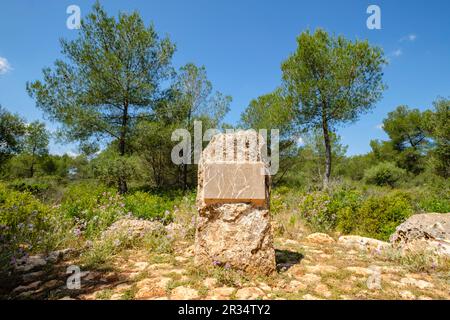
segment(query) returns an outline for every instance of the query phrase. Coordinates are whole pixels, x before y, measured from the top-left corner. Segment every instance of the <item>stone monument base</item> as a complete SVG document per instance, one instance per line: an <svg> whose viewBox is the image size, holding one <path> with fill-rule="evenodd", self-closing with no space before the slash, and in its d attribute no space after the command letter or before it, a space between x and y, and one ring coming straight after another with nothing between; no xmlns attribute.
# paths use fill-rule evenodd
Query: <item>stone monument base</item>
<svg viewBox="0 0 450 320"><path fill-rule="evenodd" d="M247 273L268 275L274 272L276 269L275 257L270 220L269 210L261 207L256 207L249 203L229 203L225 204L214 204L206 206L200 209L197 224L195 244L195 264L204 266L211 265L229 267L235 269L241 270Z"/></svg>

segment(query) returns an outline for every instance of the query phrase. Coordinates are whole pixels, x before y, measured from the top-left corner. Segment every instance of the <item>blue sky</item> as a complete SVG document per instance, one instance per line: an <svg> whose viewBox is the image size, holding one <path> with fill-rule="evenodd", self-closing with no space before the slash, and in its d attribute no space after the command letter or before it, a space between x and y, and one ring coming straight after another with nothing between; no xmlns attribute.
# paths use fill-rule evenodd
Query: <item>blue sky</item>
<svg viewBox="0 0 450 320"><path fill-rule="evenodd" d="M369 143L370 139L383 139L387 137L378 126L389 111L402 104L423 109L428 108L438 96L450 97L450 2L446 0L410 1L368 1L346 0L340 1L236 0L181 0L135 1L102 1L109 14L116 14L119 10L129 12L138 9L146 23L153 22L159 33L168 35L178 47L173 62L178 67L188 62L205 65L210 79L216 89L233 97L232 108L225 121L232 123L238 121L241 113L252 99L271 91L280 84L280 65L296 47L296 36L308 28L312 30L321 27L332 33L341 34L351 39L368 39L370 43L381 46L390 60L384 79L389 87L384 96L371 113L362 117L357 123L339 129L343 142L349 146L348 155L361 154L370 150ZM66 8L72 4L80 6L83 17L90 10L94 1L64 0L32 0L26 1L2 1L0 12L0 103L7 109L18 113L30 121L44 118L24 89L26 81L41 79L43 67L52 65L54 60L60 57L59 38L75 38L77 31L66 29ZM371 3L381 7L381 30L370 30L365 26L368 15L365 10ZM58 153L76 151L74 145L59 145L52 143L51 152ZM57 124L49 124L52 129Z"/></svg>

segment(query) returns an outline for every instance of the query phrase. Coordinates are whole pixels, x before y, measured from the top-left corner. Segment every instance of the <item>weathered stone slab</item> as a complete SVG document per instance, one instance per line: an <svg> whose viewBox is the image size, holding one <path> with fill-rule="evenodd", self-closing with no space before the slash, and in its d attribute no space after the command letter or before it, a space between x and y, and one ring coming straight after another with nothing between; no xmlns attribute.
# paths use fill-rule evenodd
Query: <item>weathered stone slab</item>
<svg viewBox="0 0 450 320"><path fill-rule="evenodd" d="M230 162L226 163L205 163L204 170L204 176L203 197L206 201L210 199L233 200L241 200L242 202L254 200L265 200L266 194L264 168L264 163L260 162L251 163L247 162Z"/></svg>
<svg viewBox="0 0 450 320"><path fill-rule="evenodd" d="M269 210L269 177L265 174L267 166L263 154L263 138L253 131L241 131L233 134L221 134L214 136L210 143L203 152L198 166L198 185L197 202L199 215L197 221L197 226L195 242L195 262L202 266L221 266L241 270L254 274L270 274L276 270L272 231Z"/></svg>

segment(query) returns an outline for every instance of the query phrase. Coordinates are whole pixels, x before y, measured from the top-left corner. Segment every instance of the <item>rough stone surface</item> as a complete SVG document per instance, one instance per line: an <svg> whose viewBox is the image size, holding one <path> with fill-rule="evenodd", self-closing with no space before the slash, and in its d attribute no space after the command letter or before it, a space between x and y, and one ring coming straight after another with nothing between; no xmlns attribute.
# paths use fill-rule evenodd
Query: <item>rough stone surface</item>
<svg viewBox="0 0 450 320"><path fill-rule="evenodd" d="M17 272L30 272L30 271L44 267L47 263L46 258L42 255L32 255L34 256L29 256L22 259L18 260L15 268Z"/></svg>
<svg viewBox="0 0 450 320"><path fill-rule="evenodd" d="M187 287L181 286L173 289L171 293L171 299L174 300L195 300L200 298L200 297L197 290Z"/></svg>
<svg viewBox="0 0 450 320"><path fill-rule="evenodd" d="M222 300L227 299L232 295L235 290L235 288L231 287L218 287L220 288L215 288L210 291L207 297L207 300Z"/></svg>
<svg viewBox="0 0 450 320"><path fill-rule="evenodd" d="M269 203L268 176L264 175L264 171L259 173L262 177L256 178L255 174L266 166L261 148L257 141L262 141L262 137L250 131L241 131L234 134L222 134L214 136L210 143L203 152L199 163L197 204L199 215L197 222L195 245L195 262L199 265L220 265L244 271L253 274L270 274L276 270L272 231L269 210ZM221 174L214 164L229 164L233 166L254 169L244 169L238 174L224 170ZM208 191L208 166L216 168L216 173L222 177L214 181L214 187ZM211 195L211 190L215 190L216 195ZM205 199L205 192L209 197ZM243 199L238 195L244 195Z"/></svg>
<svg viewBox="0 0 450 320"><path fill-rule="evenodd" d="M305 238L310 242L319 243L334 243L335 241L333 238L328 235L324 233L314 233L309 235Z"/></svg>
<svg viewBox="0 0 450 320"><path fill-rule="evenodd" d="M381 250L386 249L390 247L390 244L386 242L370 238L363 237L354 235L349 235L347 236L343 236L339 237L338 242L340 244L344 246L349 247L357 248L357 249L370 251L377 250Z"/></svg>
<svg viewBox="0 0 450 320"><path fill-rule="evenodd" d="M264 291L257 287L247 287L245 288L239 289L236 293L236 299L241 300L254 300L260 298L261 298L265 295Z"/></svg>
<svg viewBox="0 0 450 320"><path fill-rule="evenodd" d="M409 243L400 245L400 248L403 255L407 255L411 253L421 254L430 253L434 254L438 256L445 256L450 257L450 241L440 240L433 240L418 239L407 242Z"/></svg>
<svg viewBox="0 0 450 320"><path fill-rule="evenodd" d="M417 214L412 216L403 223L398 226L390 238L390 243L403 244L419 239L432 240L443 240L450 241L450 213L443 214L437 213L428 213L424 214Z"/></svg>

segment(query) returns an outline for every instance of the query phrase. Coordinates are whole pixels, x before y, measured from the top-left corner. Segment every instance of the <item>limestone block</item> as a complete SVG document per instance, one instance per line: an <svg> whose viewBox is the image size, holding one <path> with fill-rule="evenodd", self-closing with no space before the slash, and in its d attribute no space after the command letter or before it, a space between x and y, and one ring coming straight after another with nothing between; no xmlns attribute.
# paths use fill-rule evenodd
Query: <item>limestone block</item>
<svg viewBox="0 0 450 320"><path fill-rule="evenodd" d="M197 203L199 215L197 221L195 244L195 262L199 265L213 265L236 269L255 274L269 274L275 271L275 256L269 210L269 178L267 174L267 162L264 155L264 139L253 131L241 131L233 134L220 134L215 136L203 152L199 163Z"/></svg>

